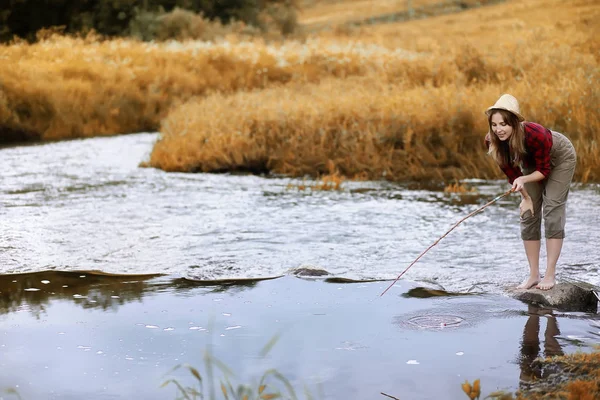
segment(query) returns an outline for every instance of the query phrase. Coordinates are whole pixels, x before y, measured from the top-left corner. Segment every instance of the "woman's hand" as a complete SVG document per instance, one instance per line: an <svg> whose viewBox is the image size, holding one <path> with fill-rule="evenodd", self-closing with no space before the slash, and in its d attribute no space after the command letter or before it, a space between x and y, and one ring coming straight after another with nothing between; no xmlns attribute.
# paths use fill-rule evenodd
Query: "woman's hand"
<svg viewBox="0 0 600 400"><path fill-rule="evenodd" d="M526 179L524 176L520 176L513 181L513 188L512 186L513 191L516 191L521 192L524 188L525 182L526 184Z"/></svg>
<svg viewBox="0 0 600 400"><path fill-rule="evenodd" d="M520 209L520 216L523 216L528 210L531 211L532 216L534 215L534 211L533 204L531 197L527 196L527 197L522 198L522 200L519 207Z"/></svg>

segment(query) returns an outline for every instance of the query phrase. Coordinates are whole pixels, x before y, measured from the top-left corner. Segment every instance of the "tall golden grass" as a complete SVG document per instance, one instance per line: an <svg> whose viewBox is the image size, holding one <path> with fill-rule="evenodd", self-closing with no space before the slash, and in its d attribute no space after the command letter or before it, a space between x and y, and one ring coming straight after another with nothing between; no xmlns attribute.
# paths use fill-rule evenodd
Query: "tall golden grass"
<svg viewBox="0 0 600 400"><path fill-rule="evenodd" d="M218 42L185 41L160 43L51 36L35 44L15 43L0 48L0 130L30 132L45 140L115 134L160 129L162 134L146 164L169 171L214 171L243 170L280 173L296 176L326 174L331 164L342 176L392 180L485 178L500 177L498 169L485 154L482 140L487 128L483 110L506 91L519 97L525 117L572 137L578 152L577 180L600 181L599 116L599 68L600 6L595 0L530 0L477 8L461 13L401 23L362 26L352 31L325 30L301 40L270 42L231 35Z"/></svg>
<svg viewBox="0 0 600 400"><path fill-rule="evenodd" d="M211 92L230 93L242 90L262 89L274 84L283 84L293 80L300 82L317 82L325 77L365 74L372 69L379 69L390 58L405 58L413 56L407 51L392 52L375 45L343 44L327 39L314 38L302 43L267 44L264 40L239 41L235 36L216 42L188 41L181 42L147 43L130 40L102 40L97 37L76 38L52 35L36 44L22 42L0 46L0 127L33 133L43 140L61 139L134 132L158 129L160 120L165 116L170 107L195 96L201 96ZM373 58L366 64L358 51L366 46Z"/></svg>
<svg viewBox="0 0 600 400"><path fill-rule="evenodd" d="M221 171L234 170L267 171L295 176L326 174L328 163L333 163L339 172L347 177L362 176L395 180L484 178L499 177L499 170L485 153L483 141L488 126L483 111L503 93L509 92L521 99L522 110L528 119L567 134L576 146L579 162L575 178L581 181L600 181L599 116L598 24L592 23L600 13L600 6L592 0L565 2L555 0L534 0L525 3L510 2L453 15L394 25L383 25L360 37L352 39L359 51L339 62L345 71L366 68L344 79L325 79L313 84L293 83L260 91L244 91L229 95L218 93L194 100L173 110L161 123L162 138L156 143L148 164L169 171ZM410 59L389 57L378 63L366 48L377 48L380 53L390 56L400 41L407 41L404 47L419 55Z"/></svg>

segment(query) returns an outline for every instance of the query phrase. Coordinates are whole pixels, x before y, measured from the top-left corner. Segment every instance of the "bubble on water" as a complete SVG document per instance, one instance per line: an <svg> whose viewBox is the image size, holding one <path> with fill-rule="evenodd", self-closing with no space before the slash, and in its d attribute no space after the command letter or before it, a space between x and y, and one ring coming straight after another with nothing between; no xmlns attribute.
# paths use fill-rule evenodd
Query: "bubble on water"
<svg viewBox="0 0 600 400"><path fill-rule="evenodd" d="M79 294L75 294L74 293L73 298L78 299L83 299L88 297L86 296L84 296Z"/></svg>
<svg viewBox="0 0 600 400"><path fill-rule="evenodd" d="M146 328L151 329L155 329L159 328L158 326L154 325L145 325Z"/></svg>
<svg viewBox="0 0 600 400"><path fill-rule="evenodd" d="M464 355L464 352L460 351L456 353L457 356L461 356Z"/></svg>
<svg viewBox="0 0 600 400"><path fill-rule="evenodd" d="M188 330L199 330L203 328L199 326L192 326L188 328L190 329Z"/></svg>
<svg viewBox="0 0 600 400"><path fill-rule="evenodd" d="M28 289L24 289L24 291L31 292L40 291L40 289L36 288L26 288Z"/></svg>
<svg viewBox="0 0 600 400"><path fill-rule="evenodd" d="M172 327L166 327L168 328L164 328L163 331L172 331L176 329Z"/></svg>
<svg viewBox="0 0 600 400"><path fill-rule="evenodd" d="M224 313L221 315L229 317L229 316L233 315L230 313Z"/></svg>
<svg viewBox="0 0 600 400"><path fill-rule="evenodd" d="M48 280L42 280L41 283L44 284L48 284L51 282Z"/></svg>
<svg viewBox="0 0 600 400"><path fill-rule="evenodd" d="M86 346L80 345L76 347L79 349L83 349L81 350L87 351L91 350L91 347L90 346Z"/></svg>
<svg viewBox="0 0 600 400"><path fill-rule="evenodd" d="M95 353L98 355L100 355L104 354L103 351L100 350Z"/></svg>
<svg viewBox="0 0 600 400"><path fill-rule="evenodd" d="M416 365L421 364L416 360L409 360L405 363L411 365Z"/></svg>
<svg viewBox="0 0 600 400"><path fill-rule="evenodd" d="M112 295L111 297L112 299L116 299L121 298L117 295Z"/></svg>

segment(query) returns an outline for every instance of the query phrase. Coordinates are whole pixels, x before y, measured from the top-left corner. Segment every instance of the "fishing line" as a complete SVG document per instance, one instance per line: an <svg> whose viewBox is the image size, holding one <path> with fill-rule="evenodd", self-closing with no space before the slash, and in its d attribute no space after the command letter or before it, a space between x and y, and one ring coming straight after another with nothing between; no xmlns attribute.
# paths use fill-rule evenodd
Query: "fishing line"
<svg viewBox="0 0 600 400"><path fill-rule="evenodd" d="M476 210L472 212L468 215L459 221L449 230L418 256L398 277L382 292L380 296L383 296L402 276L405 273L426 253L439 242L445 237L461 223L470 217L482 211L487 207L499 200L514 192L512 188L503 194L498 196L483 206Z"/></svg>

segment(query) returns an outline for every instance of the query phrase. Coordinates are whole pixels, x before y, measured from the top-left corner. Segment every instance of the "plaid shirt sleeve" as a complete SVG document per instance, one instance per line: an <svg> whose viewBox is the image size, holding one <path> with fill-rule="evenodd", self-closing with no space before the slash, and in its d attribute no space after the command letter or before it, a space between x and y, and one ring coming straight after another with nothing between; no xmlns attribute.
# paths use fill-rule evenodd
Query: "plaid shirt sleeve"
<svg viewBox="0 0 600 400"><path fill-rule="evenodd" d="M501 168L501 169L507 177L510 184L512 184L515 179L522 175L520 168L512 166L513 165L503 165L499 167ZM489 149L489 148L491 141L490 137L488 133L485 137L484 141L487 149Z"/></svg>
<svg viewBox="0 0 600 400"><path fill-rule="evenodd" d="M525 135L525 145L532 164L527 167L532 167L546 177L550 174L550 163L551 157L550 153L553 143L551 131L541 125L530 122L524 123Z"/></svg>

